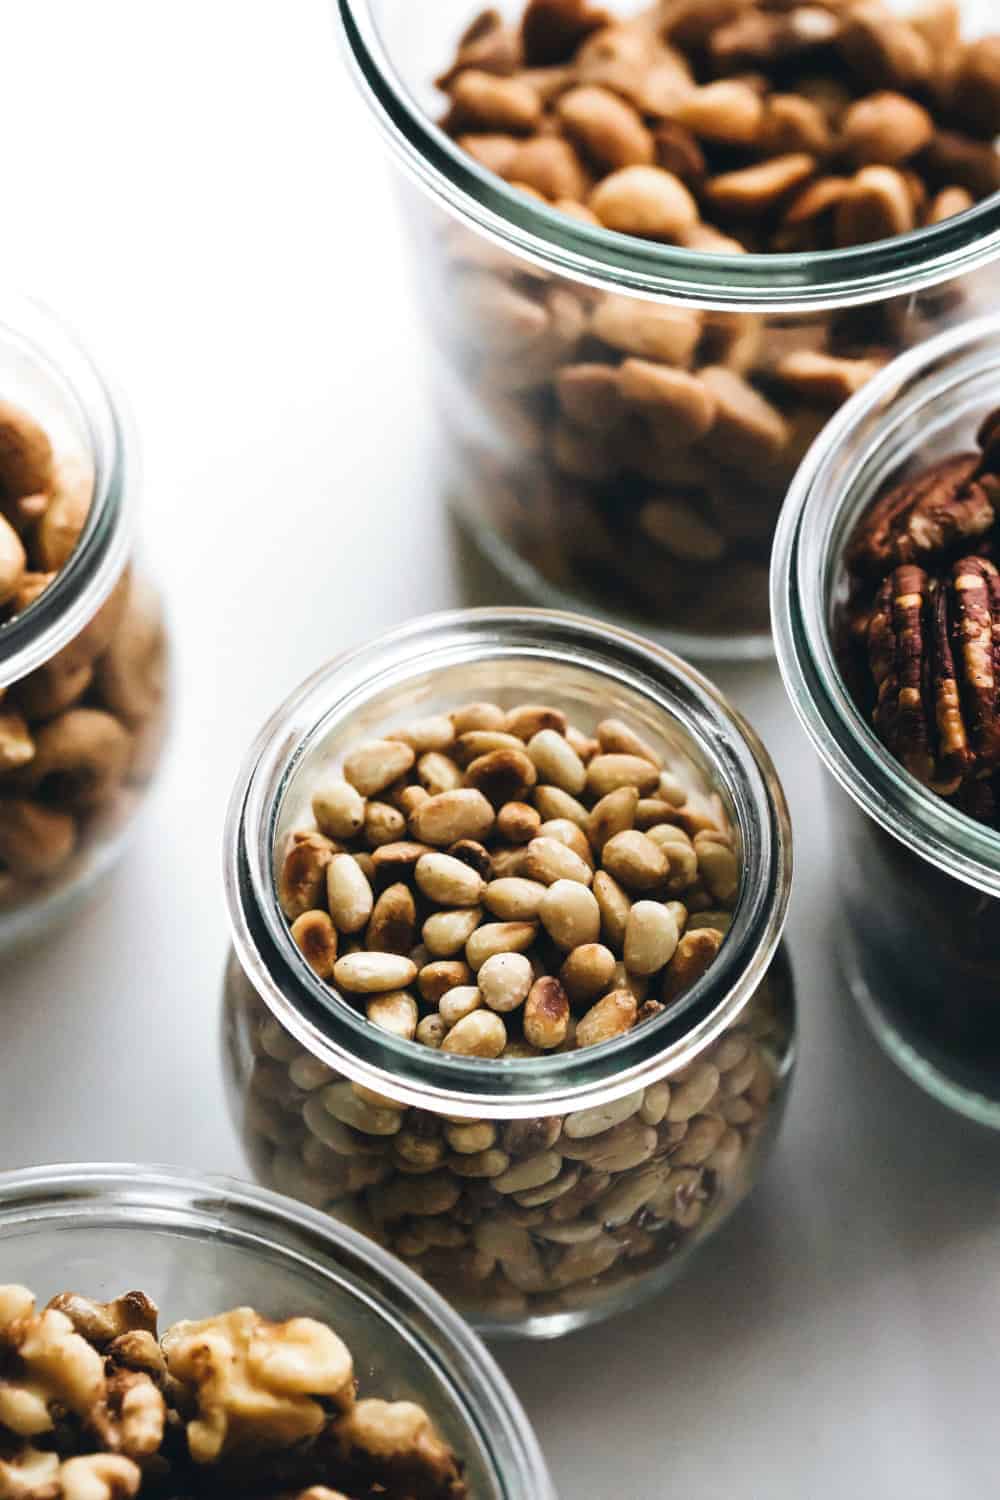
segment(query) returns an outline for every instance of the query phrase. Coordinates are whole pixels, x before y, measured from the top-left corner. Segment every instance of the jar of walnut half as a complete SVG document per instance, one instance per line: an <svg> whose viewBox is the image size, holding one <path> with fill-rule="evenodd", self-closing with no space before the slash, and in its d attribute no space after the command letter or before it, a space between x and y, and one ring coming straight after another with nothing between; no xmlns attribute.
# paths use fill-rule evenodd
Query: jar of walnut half
<svg viewBox="0 0 1000 1500"><path fill-rule="evenodd" d="M392 0L337 0L334 6L359 84L396 162L427 330L428 371L443 430L441 488L464 530L530 600L601 614L661 639L681 654L706 659L769 656L768 562L779 511L798 464L831 415L894 355L953 321L995 305L1000 218L1000 41L995 0L936 4L822 0L518 0L485 8L480 0L440 0L419 7Z"/></svg>
<svg viewBox="0 0 1000 1500"><path fill-rule="evenodd" d="M772 595L780 666L793 705L828 771L834 813L829 848L841 901L837 948L848 985L880 1043L903 1070L939 1100L966 1115L1000 1130L1000 833L996 731L1000 718L1000 614L996 416L1000 386L1000 318L966 324L898 360L843 412L811 456L790 496L776 543Z"/></svg>
<svg viewBox="0 0 1000 1500"><path fill-rule="evenodd" d="M392 1249L487 1333L551 1336L611 1314L664 1287L741 1200L757 1178L781 1117L794 1055L793 985L779 945L790 886L790 832L783 794L765 750L709 683L680 660L642 639L573 615L497 608L427 617L333 661L305 683L264 728L236 783L226 836L225 871L234 950L225 979L225 1065L233 1114L259 1179L351 1223Z"/></svg>
<svg viewBox="0 0 1000 1500"><path fill-rule="evenodd" d="M114 861L159 760L166 717L167 643L159 598L134 560L132 525L139 484L135 446L117 400L87 353L55 318L32 303L6 299L0 307L0 950L32 940L64 918L68 908Z"/></svg>

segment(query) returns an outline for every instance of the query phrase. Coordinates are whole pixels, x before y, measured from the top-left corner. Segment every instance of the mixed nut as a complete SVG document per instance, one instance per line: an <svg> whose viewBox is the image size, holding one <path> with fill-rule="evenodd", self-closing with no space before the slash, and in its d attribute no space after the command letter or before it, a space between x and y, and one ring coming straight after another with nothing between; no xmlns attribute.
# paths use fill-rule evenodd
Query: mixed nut
<svg viewBox="0 0 1000 1500"><path fill-rule="evenodd" d="M788 972L780 960L733 1027L684 1068L607 1103L561 1115L515 1119L450 1117L407 1106L342 1077L302 1047L265 1008L234 959L227 979L227 1019L238 1122L257 1176L270 1186L343 1219L391 1249L481 1325L518 1327L552 1314L603 1315L649 1277L662 1284L686 1253L708 1236L751 1188L781 1115L790 1060L791 996Z"/></svg>
<svg viewBox="0 0 1000 1500"><path fill-rule="evenodd" d="M128 811L129 786L148 778L160 747L165 670L165 638L158 600L128 567L104 604L73 640L35 670L0 692L0 908L31 902L40 891L77 873L90 840ZM47 433L26 410L0 401L0 629L35 604L72 557L89 516L94 486L93 468L75 448L58 451Z"/></svg>
<svg viewBox="0 0 1000 1500"><path fill-rule="evenodd" d="M39 1311L31 1293L21 1285L0 1286L0 1500L124 1500L139 1495L157 1500L220 1500L224 1495L258 1500L467 1500L459 1461L437 1432L427 1412L412 1402L357 1397L352 1354L331 1327L307 1317L272 1323L247 1306L194 1322L179 1322L158 1337L156 1307L142 1292L129 1292L107 1304L67 1291Z"/></svg>
<svg viewBox="0 0 1000 1500"><path fill-rule="evenodd" d="M1000 36L962 41L958 6L943 0L906 19L877 1L663 0L624 20L589 0L530 0L518 27L487 10L472 23L438 84L450 101L443 125L478 162L527 194L591 226L700 251L813 253L898 236L962 212L1000 188ZM976 280L842 311L764 316L642 301L546 274L448 221L431 264L441 271L433 318L446 363L444 417L457 430L455 493L470 520L494 530L547 580L656 621L715 636L767 630L767 559L779 507L798 464L833 410L877 372L893 353L951 317Z"/></svg>
<svg viewBox="0 0 1000 1500"><path fill-rule="evenodd" d="M860 521L846 551L851 593L843 617L843 662L856 698L885 745L914 776L977 820L995 827L1000 823L1000 579L997 564L997 509L1000 504L1000 413L998 409L985 418L978 435L978 450L952 454L886 487Z"/></svg>
<svg viewBox="0 0 1000 1500"><path fill-rule="evenodd" d="M352 749L318 784L311 800L316 827L292 832L277 869L278 894L294 939L316 973L365 1010L369 1021L398 1037L449 1052L485 1058L524 1057L602 1043L661 1013L706 971L722 945L740 889L741 861L738 843L719 795L696 789L626 722L608 717L589 735L570 724L564 711L548 705L479 702L420 720Z"/></svg>

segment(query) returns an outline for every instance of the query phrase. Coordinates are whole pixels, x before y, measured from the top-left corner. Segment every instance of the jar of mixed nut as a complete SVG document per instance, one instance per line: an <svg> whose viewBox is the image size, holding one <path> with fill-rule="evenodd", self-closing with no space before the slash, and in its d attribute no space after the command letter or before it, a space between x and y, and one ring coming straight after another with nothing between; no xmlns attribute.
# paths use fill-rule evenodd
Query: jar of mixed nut
<svg viewBox="0 0 1000 1500"><path fill-rule="evenodd" d="M991 317L955 330L902 357L838 415L793 488L776 542L773 593L779 661L793 705L830 773L835 809L832 857L844 909L837 942L848 983L876 1035L899 1065L932 1094L966 1115L1000 1128L1000 801L1000 685L995 654L1000 632L1000 457L996 442L1000 396L1000 320Z"/></svg>
<svg viewBox="0 0 1000 1500"><path fill-rule="evenodd" d="M447 489L457 516L501 570L538 603L592 609L664 639L682 654L720 657L770 654L766 572L777 513L797 465L831 414L901 348L924 339L963 309L987 311L996 292L1000 185L1000 37L991 0L934 3L908 19L876 0L658 0L643 7L595 0L515 0L477 15L476 0L444 0L421 8L384 0L340 0L337 6L355 72L405 172L405 220L418 254L439 406L446 431Z"/></svg>
<svg viewBox="0 0 1000 1500"><path fill-rule="evenodd" d="M225 982L226 1061L233 1112L258 1178L352 1223L397 1253L484 1331L549 1336L607 1315L664 1286L739 1202L757 1177L780 1120L792 1064L794 1020L790 974L778 949L790 884L790 835L781 787L759 741L702 677L658 647L608 626L546 611L476 610L422 619L321 669L275 716L254 747L233 795L225 867L235 949Z"/></svg>
<svg viewBox="0 0 1000 1500"><path fill-rule="evenodd" d="M179 1175L147 1166L78 1164L0 1174L0 1495L11 1500L373 1500L556 1500L537 1440L507 1379L467 1325L391 1256L337 1221L273 1194L222 1178Z"/></svg>
<svg viewBox="0 0 1000 1500"><path fill-rule="evenodd" d="M56 320L29 302L7 302L0 309L0 949L33 938L57 921L118 855L128 825L144 796L159 757L165 721L166 641L158 597L132 562L132 516L138 485L135 450L115 400L88 356Z"/></svg>

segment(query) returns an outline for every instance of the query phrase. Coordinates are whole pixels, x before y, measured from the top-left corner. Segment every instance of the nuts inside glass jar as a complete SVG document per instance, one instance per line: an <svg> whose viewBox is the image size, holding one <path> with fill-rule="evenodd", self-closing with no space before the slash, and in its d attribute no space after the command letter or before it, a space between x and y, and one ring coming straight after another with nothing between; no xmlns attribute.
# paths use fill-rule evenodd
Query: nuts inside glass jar
<svg viewBox="0 0 1000 1500"><path fill-rule="evenodd" d="M454 438L451 495L463 519L537 576L569 597L708 639L767 635L767 564L781 502L803 457L833 412L897 353L964 310L992 307L992 270L894 298L873 274L864 304L799 313L765 309L786 273L761 271L761 296L732 312L625 296L542 271L451 220L436 227L431 266L440 266L431 313L442 352L442 414ZM664 1L628 17L577 0L531 0L516 25L487 10L471 25L439 82L449 101L443 124L463 149L515 189L591 226L704 253L812 256L928 228L967 210L1000 190L998 37L962 38L958 7L946 2L905 16L869 0L814 5Z"/></svg>
<svg viewBox="0 0 1000 1500"><path fill-rule="evenodd" d="M1000 410L987 415L978 432L978 449L951 454L885 487L857 526L847 550L850 597L841 617L841 660L857 701L881 740L910 773L978 821L998 825L997 776L1000 765L1000 667L996 644L1000 637L1000 578L996 563L997 506L1000 501Z"/></svg>
<svg viewBox="0 0 1000 1500"><path fill-rule="evenodd" d="M577 0L528 0L519 26L507 25L496 10L484 11L471 25L438 85L450 98L445 127L471 155L517 187L604 228L709 252L816 251L887 239L962 211L1000 186L1000 164L993 143L1000 130L1000 36L963 40L959 7L947 1L904 17L871 0L778 5L762 0L704 6L685 0L661 0L625 20Z"/></svg>
<svg viewBox="0 0 1000 1500"><path fill-rule="evenodd" d="M459 1117L408 1106L345 1078L310 1053L269 1013L234 959L227 974L226 1011L238 1122L255 1173L267 1185L336 1216L394 1251L483 1328L523 1330L555 1317L554 1331L564 1331L567 1314L577 1321L607 1315L649 1286L662 1286L750 1191L781 1118L792 1061L793 1001L790 976L782 955L732 1027L687 1065L642 1088L627 1090L607 1102L556 1115L538 1113L524 1118ZM713 927L695 928L695 967L711 957L717 947ZM433 1013L421 1025L448 1023Z"/></svg>
<svg viewBox="0 0 1000 1500"><path fill-rule="evenodd" d="M352 1354L331 1327L307 1317L273 1323L246 1306L193 1322L178 1322L159 1337L157 1307L143 1292L129 1292L107 1304L67 1291L39 1311L27 1288L11 1284L0 1288L0 1492L7 1500L123 1500L136 1496L173 1500L231 1496L249 1500L409 1500L467 1500L460 1460L443 1440L425 1410L412 1402L358 1396Z"/></svg>
<svg viewBox="0 0 1000 1500"><path fill-rule="evenodd" d="M0 908L31 901L39 890L70 876L93 839L127 814L135 787L149 778L161 747L166 669L165 636L159 599L128 566L109 596L78 635L42 665L0 691ZM94 488L93 466L74 442L52 436L26 411L6 401L0 402L0 630L34 606L73 557L89 518Z"/></svg>
<svg viewBox="0 0 1000 1500"><path fill-rule="evenodd" d="M741 886L740 845L720 796L686 784L680 760L672 766L627 723L610 717L585 734L552 705L524 704L506 710L484 701L466 704L351 747L340 766L322 773L311 802L316 827L293 830L276 868L279 899L293 937L316 974L365 1011L370 1022L406 1040L469 1057L529 1057L604 1043L659 1015L706 971L722 945Z"/></svg>

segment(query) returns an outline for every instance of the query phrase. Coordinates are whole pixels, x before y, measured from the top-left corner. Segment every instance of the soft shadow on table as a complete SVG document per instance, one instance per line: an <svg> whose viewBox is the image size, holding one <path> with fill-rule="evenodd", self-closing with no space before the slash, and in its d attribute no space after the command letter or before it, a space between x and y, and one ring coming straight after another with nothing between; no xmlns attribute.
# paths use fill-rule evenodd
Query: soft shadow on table
<svg viewBox="0 0 1000 1500"><path fill-rule="evenodd" d="M451 552L451 565L461 603L466 608L495 605L546 607L545 599L530 596L499 570L477 545L467 528L459 523L452 514L448 519L447 534ZM734 702L741 703L761 688L772 689L777 685L777 672L773 662L732 665L701 663L701 667ZM590 612L582 600L578 612ZM560 607L553 601L548 607Z"/></svg>
<svg viewBox="0 0 1000 1500"><path fill-rule="evenodd" d="M584 1412L593 1397L595 1370L605 1391L627 1389L638 1408L632 1421L662 1422L673 1398L687 1399L692 1378L703 1393L732 1378L734 1362L753 1380L753 1368L773 1346L790 1350L808 1342L809 1329L857 1319L873 1289L872 1276L909 1275L924 1257L949 1257L965 1237L976 1238L997 1224L1000 1137L943 1109L909 1082L878 1048L844 988L810 1007L810 975L800 972L801 1054L788 1113L771 1161L757 1190L671 1287L633 1312L553 1344L500 1344L495 1351L539 1427L576 1399ZM647 1386L635 1383L635 1369L659 1370L657 1382ZM820 946L832 958L836 934L831 925Z"/></svg>

